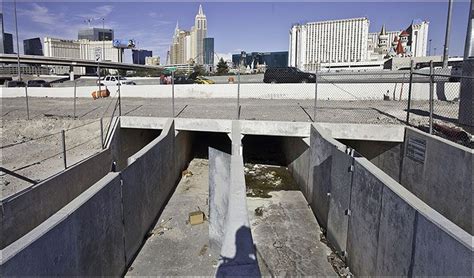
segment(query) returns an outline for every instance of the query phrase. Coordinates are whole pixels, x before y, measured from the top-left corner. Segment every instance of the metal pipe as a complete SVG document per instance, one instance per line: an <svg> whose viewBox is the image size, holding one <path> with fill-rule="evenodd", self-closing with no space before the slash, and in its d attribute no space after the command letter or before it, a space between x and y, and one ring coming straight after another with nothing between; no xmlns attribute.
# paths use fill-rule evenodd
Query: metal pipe
<svg viewBox="0 0 474 278"><path fill-rule="evenodd" d="M77 101L76 92L76 86L77 81L74 81L74 105L73 114L73 118L76 119L76 99Z"/></svg>
<svg viewBox="0 0 474 278"><path fill-rule="evenodd" d="M67 169L67 165L66 150L65 132L65 131L66 130L62 130L61 135L62 133L62 140L63 156L64 168Z"/></svg>
<svg viewBox="0 0 474 278"><path fill-rule="evenodd" d="M448 5L448 10L446 27L445 38L444 48L443 57L443 68L447 68L448 66L449 45L449 41L451 25L452 7L453 0L449 0Z"/></svg>
<svg viewBox="0 0 474 278"><path fill-rule="evenodd" d="M100 118L100 130L101 146L103 150L104 148L104 140L103 125L103 118Z"/></svg>
<svg viewBox="0 0 474 278"><path fill-rule="evenodd" d="M240 81L241 83L240 76L240 69L239 67L238 74L238 78L237 95L237 107L236 114L237 112L236 117L238 121L240 118Z"/></svg>
<svg viewBox="0 0 474 278"><path fill-rule="evenodd" d="M18 30L17 11L16 4L16 0L14 2L14 10L15 26L16 36L17 54L17 70L18 80L20 81L22 80L20 66L20 56L19 41Z"/></svg>
<svg viewBox="0 0 474 278"><path fill-rule="evenodd" d="M175 100L174 83L174 72L173 70L171 74L172 76L171 80L172 84L172 116L174 119L175 115Z"/></svg>
<svg viewBox="0 0 474 278"><path fill-rule="evenodd" d="M411 107L411 98L412 92L413 78L413 74L414 62L415 61L411 60L410 65L410 70L409 85L408 98L407 105L407 109L406 124L409 125L409 119Z"/></svg>
<svg viewBox="0 0 474 278"><path fill-rule="evenodd" d="M313 118L313 122L317 121L316 120L317 109L317 105L318 87L318 72L316 67L315 72L315 83L314 100L314 105Z"/></svg>
<svg viewBox="0 0 474 278"><path fill-rule="evenodd" d="M434 73L433 61L431 59L430 64L430 73L429 94L430 92L429 99L429 133L432 134L433 134L433 108L434 88L434 77L433 73Z"/></svg>
<svg viewBox="0 0 474 278"><path fill-rule="evenodd" d="M29 107L28 89L27 85L25 83L25 92L26 102L27 116L27 120L30 120Z"/></svg>

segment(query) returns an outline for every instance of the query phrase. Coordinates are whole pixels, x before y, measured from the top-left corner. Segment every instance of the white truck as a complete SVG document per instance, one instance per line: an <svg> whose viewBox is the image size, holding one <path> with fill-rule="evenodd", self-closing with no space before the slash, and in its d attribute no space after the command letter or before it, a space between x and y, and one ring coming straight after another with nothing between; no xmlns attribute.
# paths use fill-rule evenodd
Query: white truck
<svg viewBox="0 0 474 278"><path fill-rule="evenodd" d="M103 78L97 81L98 85L100 81L100 85L103 86L116 86L120 84L121 85L136 85L135 81L127 80L125 77L119 76L108 75Z"/></svg>

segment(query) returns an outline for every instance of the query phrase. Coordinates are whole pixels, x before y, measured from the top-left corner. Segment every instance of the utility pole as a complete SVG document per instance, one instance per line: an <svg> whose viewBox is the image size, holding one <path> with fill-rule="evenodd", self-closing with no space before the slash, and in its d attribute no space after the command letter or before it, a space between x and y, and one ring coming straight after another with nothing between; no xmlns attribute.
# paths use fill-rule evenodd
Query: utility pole
<svg viewBox="0 0 474 278"><path fill-rule="evenodd" d="M449 0L448 5L448 10L446 27L445 38L444 48L443 57L443 68L447 68L448 67L449 45L449 41L451 25L452 6L453 0Z"/></svg>
<svg viewBox="0 0 474 278"><path fill-rule="evenodd" d="M19 45L18 28L17 13L16 0L14 2L14 12L15 24L16 36L17 54L17 70L18 80L20 81L22 80L20 68L20 52Z"/></svg>
<svg viewBox="0 0 474 278"><path fill-rule="evenodd" d="M458 119L459 123L468 126L473 127L474 125L473 121L474 87L474 79L471 77L474 76L474 33L474 0L471 1L470 11L468 21L468 27L466 35L465 48L463 66L463 70L462 75L466 77L461 79L461 85L459 107L459 114Z"/></svg>

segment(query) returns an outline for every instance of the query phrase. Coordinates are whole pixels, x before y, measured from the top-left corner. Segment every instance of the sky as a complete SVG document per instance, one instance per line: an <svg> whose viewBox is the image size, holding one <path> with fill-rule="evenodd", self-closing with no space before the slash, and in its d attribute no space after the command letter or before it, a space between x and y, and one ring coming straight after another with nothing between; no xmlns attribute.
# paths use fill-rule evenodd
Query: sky
<svg viewBox="0 0 474 278"><path fill-rule="evenodd" d="M185 2L181 1L171 2L148 1L142 2L107 1L103 2L43 1L24 1L19 0L17 6L20 46L22 54L22 40L35 37L51 37L69 39L77 39L77 30L88 26L85 20L95 18L90 26L101 27L103 22L98 18L105 18L105 27L114 29L116 39L135 39L141 49L153 50L153 56L160 56L164 64L177 20L181 29L189 30L194 23L194 18L201 3L208 22L208 37L215 37L215 51L219 57L229 59L231 54L235 54L241 51L288 51L289 29L293 24L326 20L360 17L367 17L370 21L370 32L378 32L385 23L387 30L406 29L414 18L430 21L429 36L432 41L431 53L441 54L443 50L447 12L447 1L442 0L434 2L420 1L399 2L390 0L386 2L366 1L333 2L311 1L302 2L276 1L255 2L245 1L231 2L203 1ZM469 0L456 0L453 5L449 55L454 56L463 56L469 9ZM5 32L14 33L13 1L7 0L2 2ZM125 62L131 62L131 52L127 51L124 58Z"/></svg>

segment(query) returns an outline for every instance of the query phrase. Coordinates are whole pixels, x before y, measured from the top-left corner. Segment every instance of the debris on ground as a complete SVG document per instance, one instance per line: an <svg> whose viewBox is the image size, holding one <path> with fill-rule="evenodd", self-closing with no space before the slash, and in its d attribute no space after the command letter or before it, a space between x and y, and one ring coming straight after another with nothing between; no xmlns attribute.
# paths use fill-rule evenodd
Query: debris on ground
<svg viewBox="0 0 474 278"><path fill-rule="evenodd" d="M193 174L190 170L186 169L187 170L182 171L182 177L188 178L186 177L191 177Z"/></svg>
<svg viewBox="0 0 474 278"><path fill-rule="evenodd" d="M203 212L199 210L199 211L190 212L189 215L189 222L191 225L195 225L202 224L204 221L204 214Z"/></svg>
<svg viewBox="0 0 474 278"><path fill-rule="evenodd" d="M259 206L261 207L257 207L255 210L255 216L263 216L264 208L263 206Z"/></svg>
<svg viewBox="0 0 474 278"><path fill-rule="evenodd" d="M165 226L168 222L172 220L171 216L170 218L166 220L162 219L160 224L148 233L148 237L155 235L160 235L164 234L164 232L172 229L171 227L167 227Z"/></svg>
<svg viewBox="0 0 474 278"><path fill-rule="evenodd" d="M208 245L206 244L205 243L199 252L199 256L203 256L206 252L208 249Z"/></svg>

